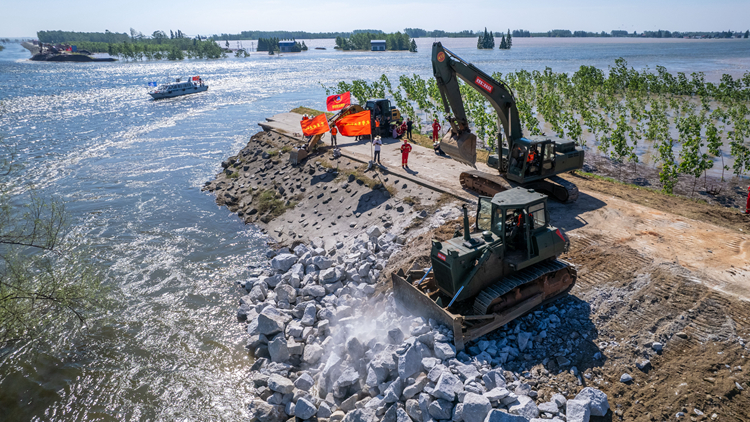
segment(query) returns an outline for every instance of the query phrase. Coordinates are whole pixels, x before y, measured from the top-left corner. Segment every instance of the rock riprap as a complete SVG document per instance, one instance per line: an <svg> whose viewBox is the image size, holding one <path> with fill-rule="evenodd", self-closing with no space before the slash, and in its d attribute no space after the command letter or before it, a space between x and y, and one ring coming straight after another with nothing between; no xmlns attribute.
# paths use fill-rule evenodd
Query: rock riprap
<svg viewBox="0 0 750 422"><path fill-rule="evenodd" d="M248 345L256 358L251 378L254 394L249 409L253 420L268 422L295 420L340 421L393 421L397 422L450 420L455 422L556 420L585 421L592 415L603 416L609 409L606 394L589 386L569 401L558 393L545 402L536 391L540 384L528 374L508 370L516 359L545 337L538 332L521 331L518 324L506 328L517 332L500 340L484 337L469 344L466 351L455 351L452 330L434 321L414 316L397 305L390 293L378 292L375 286L390 256L401 248L394 236L376 227L370 229L348 249L323 250L315 245L299 245L292 250L282 249L273 258L269 268L259 271L242 285L248 293L241 298L238 316L247 323Z"/></svg>

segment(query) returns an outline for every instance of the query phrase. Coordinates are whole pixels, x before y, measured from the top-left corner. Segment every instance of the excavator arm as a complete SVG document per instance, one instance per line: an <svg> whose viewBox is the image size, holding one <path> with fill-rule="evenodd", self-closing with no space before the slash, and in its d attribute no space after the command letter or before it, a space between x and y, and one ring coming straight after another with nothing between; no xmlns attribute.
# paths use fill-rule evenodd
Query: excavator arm
<svg viewBox="0 0 750 422"><path fill-rule="evenodd" d="M476 157L476 136L471 134L463 102L460 94L458 78L475 89L488 100L495 110L498 117L498 126L502 128L506 138L510 141L523 137L522 130L515 99L510 89L504 83L497 81L471 64L466 62L449 50L444 48L440 42L434 42L432 52L433 73L438 86L451 128L451 132L441 141L441 148L456 160L475 167Z"/></svg>

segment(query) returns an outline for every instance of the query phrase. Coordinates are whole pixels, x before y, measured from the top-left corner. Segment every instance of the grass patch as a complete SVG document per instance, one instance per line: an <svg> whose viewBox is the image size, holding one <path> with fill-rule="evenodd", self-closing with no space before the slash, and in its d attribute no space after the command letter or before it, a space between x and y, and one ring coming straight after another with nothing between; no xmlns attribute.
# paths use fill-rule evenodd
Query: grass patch
<svg viewBox="0 0 750 422"><path fill-rule="evenodd" d="M307 114L314 117L315 116L322 114L324 114L329 118L333 117L335 113L322 111L307 107L300 106L293 109L289 112L296 113L303 115L303 114Z"/></svg>
<svg viewBox="0 0 750 422"><path fill-rule="evenodd" d="M260 215L268 214L272 219L281 215L288 209L293 208L297 203L291 202L287 205L284 201L276 196L276 192L273 190L266 190L257 195L257 203L256 207Z"/></svg>
<svg viewBox="0 0 750 422"><path fill-rule="evenodd" d="M228 176L231 179L237 179L239 177L239 173L240 172L236 171L232 173Z"/></svg>
<svg viewBox="0 0 750 422"><path fill-rule="evenodd" d="M280 151L282 153L287 153L291 151L292 149L292 147L288 145L286 145L282 147Z"/></svg>
<svg viewBox="0 0 750 422"><path fill-rule="evenodd" d="M415 205L420 203L420 202L419 198L410 196L406 196L402 201L407 204L411 206L415 206Z"/></svg>
<svg viewBox="0 0 750 422"><path fill-rule="evenodd" d="M266 153L272 157L274 157L278 155L279 154L279 150L267 150Z"/></svg>

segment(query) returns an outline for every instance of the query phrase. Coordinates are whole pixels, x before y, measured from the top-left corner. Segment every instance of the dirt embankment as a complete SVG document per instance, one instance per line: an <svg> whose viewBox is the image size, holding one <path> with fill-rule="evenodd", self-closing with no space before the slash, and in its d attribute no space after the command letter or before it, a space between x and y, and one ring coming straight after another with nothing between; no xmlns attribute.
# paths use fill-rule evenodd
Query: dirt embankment
<svg viewBox="0 0 750 422"><path fill-rule="evenodd" d="M272 132L259 132L252 137L245 148L222 163L223 171L202 188L214 193L218 206L225 206L245 222L261 226L278 244L291 245L316 239L322 239L326 249L350 242L372 225L377 225L391 232L398 233L416 225L413 221L423 221L447 200L443 195L377 168L368 170L366 165L344 157L334 158L331 149L322 147L297 166L290 163L290 150L299 144L291 138Z"/></svg>

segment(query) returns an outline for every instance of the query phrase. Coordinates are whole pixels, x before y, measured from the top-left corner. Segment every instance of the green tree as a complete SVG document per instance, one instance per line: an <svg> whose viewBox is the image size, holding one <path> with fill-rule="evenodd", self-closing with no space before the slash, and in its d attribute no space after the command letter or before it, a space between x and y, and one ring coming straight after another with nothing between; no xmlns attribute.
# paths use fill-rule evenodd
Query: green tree
<svg viewBox="0 0 750 422"><path fill-rule="evenodd" d="M412 39L410 45L409 51L412 52L417 52L417 47L416 43L414 39Z"/></svg>
<svg viewBox="0 0 750 422"><path fill-rule="evenodd" d="M487 30L486 26L484 31L485 32L478 37L477 48L480 49L494 49L495 45L494 36L492 32Z"/></svg>
<svg viewBox="0 0 750 422"><path fill-rule="evenodd" d="M96 309L104 304L105 291L102 285L102 277L85 258L84 244L70 232L69 218L63 203L57 199L45 199L29 186L20 186L12 180L21 173L12 160L14 154L6 154L0 178L0 349L29 340L53 340L66 330L72 330L83 325Z"/></svg>

